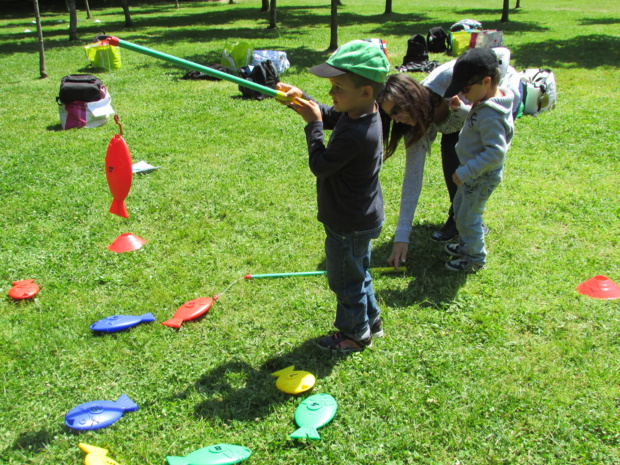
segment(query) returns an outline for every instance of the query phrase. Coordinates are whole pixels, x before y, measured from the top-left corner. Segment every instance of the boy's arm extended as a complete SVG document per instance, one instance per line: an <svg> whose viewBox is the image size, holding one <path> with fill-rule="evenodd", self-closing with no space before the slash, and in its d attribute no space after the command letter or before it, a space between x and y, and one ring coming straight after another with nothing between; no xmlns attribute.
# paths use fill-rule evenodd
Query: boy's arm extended
<svg viewBox="0 0 620 465"><path fill-rule="evenodd" d="M334 110L333 106L329 106L320 104L305 92L298 88L286 83L278 82L276 86L277 90L283 92L286 98L292 98L292 101L278 101L282 104L291 108L301 115L307 123L314 121L323 121L325 129L332 130L342 114ZM309 103L313 101L316 105Z"/></svg>

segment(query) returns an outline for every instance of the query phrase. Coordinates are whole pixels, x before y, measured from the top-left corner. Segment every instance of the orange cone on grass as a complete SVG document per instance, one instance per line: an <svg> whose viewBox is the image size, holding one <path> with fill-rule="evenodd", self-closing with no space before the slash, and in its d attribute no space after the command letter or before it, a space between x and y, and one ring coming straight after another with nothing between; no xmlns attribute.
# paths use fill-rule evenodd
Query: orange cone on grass
<svg viewBox="0 0 620 465"><path fill-rule="evenodd" d="M582 294L595 298L610 300L619 299L620 297L620 286L608 277L601 275L599 275L589 279L577 286L577 291Z"/></svg>

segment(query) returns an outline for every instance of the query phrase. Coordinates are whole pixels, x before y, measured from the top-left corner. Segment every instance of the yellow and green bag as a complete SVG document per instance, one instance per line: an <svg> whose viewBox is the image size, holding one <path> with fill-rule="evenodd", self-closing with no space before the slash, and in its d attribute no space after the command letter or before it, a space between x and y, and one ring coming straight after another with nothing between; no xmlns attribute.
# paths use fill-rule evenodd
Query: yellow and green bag
<svg viewBox="0 0 620 465"><path fill-rule="evenodd" d="M231 49L225 48L222 53L221 65L235 71L241 68L243 68L251 64L252 59L253 47L249 42L242 41L242 42L231 44Z"/></svg>
<svg viewBox="0 0 620 465"><path fill-rule="evenodd" d="M87 45L84 47L87 56L94 68L103 69L110 71L120 69L121 65L121 59L119 46L111 46L107 40L103 40L92 44Z"/></svg>
<svg viewBox="0 0 620 465"><path fill-rule="evenodd" d="M465 31L459 31L455 32L451 32L450 36L452 55L456 57L460 56L464 51L470 48L470 42L472 37L471 32Z"/></svg>

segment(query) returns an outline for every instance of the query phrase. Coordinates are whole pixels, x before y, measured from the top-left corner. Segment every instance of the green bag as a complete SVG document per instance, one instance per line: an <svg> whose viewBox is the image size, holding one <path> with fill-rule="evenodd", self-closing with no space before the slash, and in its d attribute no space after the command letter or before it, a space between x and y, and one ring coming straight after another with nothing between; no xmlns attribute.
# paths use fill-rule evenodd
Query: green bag
<svg viewBox="0 0 620 465"><path fill-rule="evenodd" d="M455 32L450 32L450 39L452 50L452 55L457 57L461 55L465 51L470 48L471 36L471 32L465 31L459 31Z"/></svg>
<svg viewBox="0 0 620 465"><path fill-rule="evenodd" d="M84 46L85 52L93 67L110 71L120 69L121 65L121 59L119 47L111 45L105 40Z"/></svg>
<svg viewBox="0 0 620 465"><path fill-rule="evenodd" d="M239 42L239 43L232 44L232 49L224 49L222 54L221 65L233 70L236 71L240 68L243 68L251 64L252 60L253 46L247 42Z"/></svg>

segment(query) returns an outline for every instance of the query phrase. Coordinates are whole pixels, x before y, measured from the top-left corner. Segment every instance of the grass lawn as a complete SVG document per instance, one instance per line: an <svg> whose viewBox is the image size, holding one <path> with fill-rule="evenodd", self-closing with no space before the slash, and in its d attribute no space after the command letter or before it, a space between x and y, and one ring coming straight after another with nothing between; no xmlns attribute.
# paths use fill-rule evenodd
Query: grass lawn
<svg viewBox="0 0 620 465"><path fill-rule="evenodd" d="M0 462L8 464L72 464L84 461L78 442L105 448L118 464L164 464L166 455L183 456L210 444L239 444L254 451L248 464L620 464L620 300L597 300L577 293L577 284L601 274L620 284L620 102L620 8L616 0L524 1L505 24L500 23L501 5L464 6L462 1L395 1L392 15L383 15L384 0L345 0L339 11L339 42L378 36L387 41L393 67L401 64L409 36L472 17L488 28L502 28L516 68L550 67L555 71L559 93L555 111L518 120L502 183L487 206L489 262L486 270L472 276L446 272L442 249L428 237L444 221L448 204L437 143L427 162L424 188L413 228L406 274L375 276L375 287L385 320L386 336L362 354L334 358L315 347L314 339L331 331L335 301L324 276L240 281L233 285L201 320L185 323L179 331L160 325L188 300L218 294L246 274L320 270L324 268L323 229L316 219L315 180L309 170L302 118L272 100L243 100L235 84L181 79L187 70L123 49L121 70L98 74L108 87L133 157L161 168L135 178L127 202L129 219L108 214L111 198L103 171L108 140L119 131L113 122L97 128L61 131L55 99L62 75L91 72L83 48L100 31L204 65L219 62L222 50L232 42L249 39L257 49L286 50L292 66L281 78L328 104L328 84L306 70L328 58L330 4L325 0L280 0L277 29L268 29L268 15L259 12L260 1L226 2L131 5L135 27L126 31L120 6L93 6L92 20L79 13L78 42L68 42L67 13L43 12L48 79L39 80L36 36L31 14L0 14L0 291ZM106 429L77 433L64 426L64 415L76 405L95 400L115 400L124 393L140 406ZM387 217L382 236L374 242L373 266L386 266L396 224L404 161L403 149L385 164L381 176ZM294 409L312 393L330 393L339 403L335 420L319 430L321 441L292 441ZM277 390L271 373L291 365L316 375L317 383L311 392L292 397ZM89 325L110 315L140 315L151 311L158 320L117 334L94 335ZM6 295L13 281L34 278L42 289L32 301L14 301ZM126 231L148 240L139 251L115 255L106 246ZM430 57L442 62L452 58L439 53Z"/></svg>

